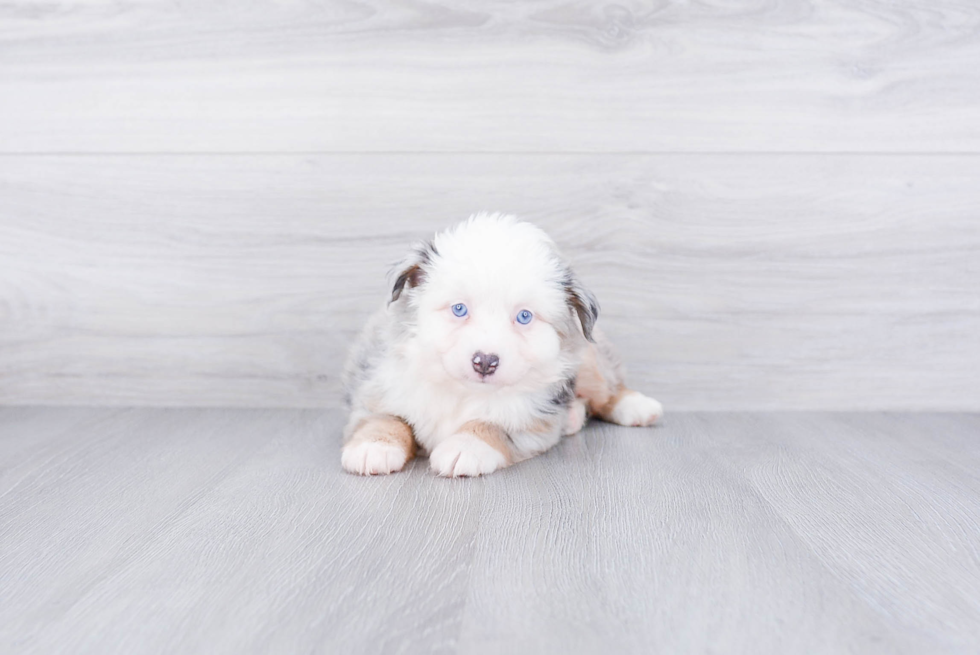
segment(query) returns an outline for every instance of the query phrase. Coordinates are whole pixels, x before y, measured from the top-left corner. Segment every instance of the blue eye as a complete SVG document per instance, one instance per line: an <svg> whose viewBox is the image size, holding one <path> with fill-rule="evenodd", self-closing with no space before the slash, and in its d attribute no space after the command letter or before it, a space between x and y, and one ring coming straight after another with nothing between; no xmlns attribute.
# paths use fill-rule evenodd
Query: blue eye
<svg viewBox="0 0 980 655"><path fill-rule="evenodd" d="M525 325L531 322L533 315L530 311L526 310L521 310L518 314L516 318L517 322Z"/></svg>
<svg viewBox="0 0 980 655"><path fill-rule="evenodd" d="M455 316L459 317L463 317L467 315L468 311L466 305L459 303L452 306L452 311Z"/></svg>

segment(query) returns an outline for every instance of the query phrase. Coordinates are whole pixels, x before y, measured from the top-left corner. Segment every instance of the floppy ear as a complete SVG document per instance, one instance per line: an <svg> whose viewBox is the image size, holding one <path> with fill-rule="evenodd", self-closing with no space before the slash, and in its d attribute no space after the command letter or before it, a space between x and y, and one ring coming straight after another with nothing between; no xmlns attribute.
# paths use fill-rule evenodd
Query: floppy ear
<svg viewBox="0 0 980 655"><path fill-rule="evenodd" d="M406 285L411 289L421 284L425 276L424 272L419 264L415 263L404 269L396 278L394 283L390 302L397 301Z"/></svg>
<svg viewBox="0 0 980 655"><path fill-rule="evenodd" d="M592 337L593 328L599 313L599 305L595 296L581 284L575 275L569 270L566 276L564 283L568 306L576 312L582 327L583 333L587 340L594 341Z"/></svg>
<svg viewBox="0 0 980 655"><path fill-rule="evenodd" d="M395 269L400 271L394 281L390 303L398 300L406 286L410 289L418 286L425 281L426 274L425 267L431 262L433 257L437 252L431 243L423 243L416 246L412 253Z"/></svg>

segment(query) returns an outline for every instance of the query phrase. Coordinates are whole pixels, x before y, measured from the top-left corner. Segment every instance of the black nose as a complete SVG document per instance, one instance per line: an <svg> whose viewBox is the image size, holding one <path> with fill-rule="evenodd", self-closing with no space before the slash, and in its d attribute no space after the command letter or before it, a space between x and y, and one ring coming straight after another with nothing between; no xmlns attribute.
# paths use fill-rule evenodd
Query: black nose
<svg viewBox="0 0 980 655"><path fill-rule="evenodd" d="M472 363L474 370L482 376L492 375L495 371L499 363L499 357L495 354L486 354L482 352L476 352L472 359Z"/></svg>

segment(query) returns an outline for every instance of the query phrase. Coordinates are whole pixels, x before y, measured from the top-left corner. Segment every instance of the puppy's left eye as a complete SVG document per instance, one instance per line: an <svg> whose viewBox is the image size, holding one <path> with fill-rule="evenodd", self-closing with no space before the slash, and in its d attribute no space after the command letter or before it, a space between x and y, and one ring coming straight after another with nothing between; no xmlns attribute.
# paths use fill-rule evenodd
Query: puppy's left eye
<svg viewBox="0 0 980 655"><path fill-rule="evenodd" d="M520 311L517 315L516 319L518 323L526 325L532 321L533 315L531 312L525 309Z"/></svg>

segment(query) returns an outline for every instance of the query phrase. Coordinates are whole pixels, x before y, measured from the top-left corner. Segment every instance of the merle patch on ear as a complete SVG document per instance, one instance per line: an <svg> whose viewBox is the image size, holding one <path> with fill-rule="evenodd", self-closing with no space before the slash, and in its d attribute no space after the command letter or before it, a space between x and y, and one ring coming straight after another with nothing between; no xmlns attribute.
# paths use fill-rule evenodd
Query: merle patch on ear
<svg viewBox="0 0 980 655"><path fill-rule="evenodd" d="M411 254L401 265L403 269L395 279L392 290L391 302L398 300L406 286L411 289L416 287L423 283L426 275L425 266L431 263L434 256L438 255L438 251L431 242L425 242L416 246Z"/></svg>
<svg viewBox="0 0 980 655"><path fill-rule="evenodd" d="M599 313L599 305L595 296L579 282L570 269L563 280L568 304L577 314L582 327L583 333L587 340L593 341L592 332Z"/></svg>
<svg viewBox="0 0 980 655"><path fill-rule="evenodd" d="M418 264L413 264L399 274L395 281L392 291L391 302L396 301L401 295L403 290L406 285L410 288L414 288L420 284L424 278L424 272Z"/></svg>

